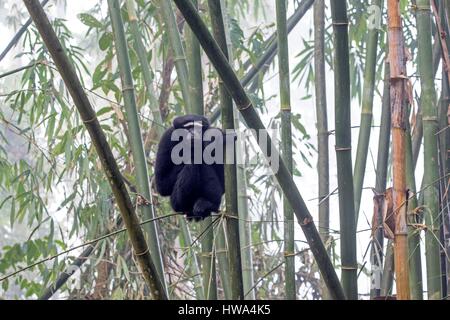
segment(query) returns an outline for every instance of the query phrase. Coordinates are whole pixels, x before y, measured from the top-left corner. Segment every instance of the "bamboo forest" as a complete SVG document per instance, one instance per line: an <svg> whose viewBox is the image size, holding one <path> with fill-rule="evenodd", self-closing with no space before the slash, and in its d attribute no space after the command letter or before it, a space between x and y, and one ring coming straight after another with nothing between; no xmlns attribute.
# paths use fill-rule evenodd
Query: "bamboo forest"
<svg viewBox="0 0 450 320"><path fill-rule="evenodd" d="M0 0L0 300L32 300L449 300L450 290L450 0ZM187 305L179 314L191 313Z"/></svg>

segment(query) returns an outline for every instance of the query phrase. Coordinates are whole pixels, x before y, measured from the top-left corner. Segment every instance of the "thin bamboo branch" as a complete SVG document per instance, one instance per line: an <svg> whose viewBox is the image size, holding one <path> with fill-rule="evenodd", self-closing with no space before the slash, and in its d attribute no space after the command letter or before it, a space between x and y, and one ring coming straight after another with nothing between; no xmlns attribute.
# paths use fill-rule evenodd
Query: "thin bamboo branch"
<svg viewBox="0 0 450 320"><path fill-rule="evenodd" d="M330 237L329 230L330 225L329 214L329 146L328 118L327 113L326 85L325 62L325 45L324 41L325 27L325 0L316 0L314 4L314 41L315 45L314 54L315 85L318 145L318 180L319 226L319 231L323 242L327 245ZM324 298L328 298L328 292L322 292ZM327 248L328 254L332 251ZM326 287L321 290L327 291ZM324 282L321 280L322 288Z"/></svg>
<svg viewBox="0 0 450 320"><path fill-rule="evenodd" d="M383 267L383 245L384 241L383 222L383 210L385 199L384 194L386 190L386 182L387 178L391 128L390 127L391 120L390 105L390 87L389 62L386 58L384 78L384 86L382 104L382 111L381 115L377 157L375 190L374 205L376 224L377 228L373 236L371 252L371 264L372 268L371 277L371 299L381 296L382 282L385 275L382 271Z"/></svg>
<svg viewBox="0 0 450 320"><path fill-rule="evenodd" d="M280 98L281 130L282 157L292 175L293 166L292 151L292 135L290 89L289 56L286 17L286 1L280 0L276 2L277 39L279 50L278 56L279 74ZM294 236L294 214L286 198L283 199L284 222L284 245L285 267L284 277L285 285L286 299L295 301L296 297L295 275Z"/></svg>
<svg viewBox="0 0 450 320"><path fill-rule="evenodd" d="M418 65L420 78L422 97L422 104L424 140L424 182L427 186L439 177L438 165L437 139L436 134L438 130L436 99L432 69L431 21L430 8L430 0L417 0L417 6L419 9L416 14L418 37ZM441 299L439 237L439 196L438 183L432 187L425 189L424 193L425 219L427 227L425 237L426 249L427 277L428 299Z"/></svg>
<svg viewBox="0 0 450 320"><path fill-rule="evenodd" d="M247 180L247 176L244 158L244 151L245 146L241 136L238 134L236 138L236 161L238 197L239 222L241 246L241 254L243 278L243 286L246 300L255 300L254 277L253 271L254 269L252 253L252 248L251 227L252 223L248 207ZM222 11L225 28L225 33L228 50L229 61L233 61L233 48L231 40L229 19L228 18L228 12L226 9L225 0L221 0ZM236 132L239 132L239 113L237 109L233 107L234 124Z"/></svg>
<svg viewBox="0 0 450 320"><path fill-rule="evenodd" d="M252 129L258 141L261 135L267 135L266 143L260 146L267 160L271 153L271 157L279 160L279 168L275 175L285 195L289 201L297 217L298 221L304 232L317 263L327 285L332 298L337 299L345 299L345 296L331 262L310 214L303 199L300 194L288 170L276 149L250 100L222 51L209 32L206 26L189 0L174 0L174 1L195 34L201 45L235 102L238 109L246 122Z"/></svg>
<svg viewBox="0 0 450 320"><path fill-rule="evenodd" d="M361 198L364 179L366 168L367 157L370 139L372 119L372 113L374 96L377 56L378 40L380 30L376 27L374 27L368 31L366 50L366 54L364 74L363 93L363 97L361 109L361 118L354 171L353 180L354 186L356 225L358 221ZM371 5L382 9L383 1L381 0L372 0Z"/></svg>
<svg viewBox="0 0 450 320"><path fill-rule="evenodd" d="M350 85L348 31L347 5L345 0L332 0L331 6L334 40L335 109L336 150L337 172L339 195L339 206L341 241L341 281L346 295L348 299L356 300L358 298L357 279L356 234L356 225L351 150Z"/></svg>

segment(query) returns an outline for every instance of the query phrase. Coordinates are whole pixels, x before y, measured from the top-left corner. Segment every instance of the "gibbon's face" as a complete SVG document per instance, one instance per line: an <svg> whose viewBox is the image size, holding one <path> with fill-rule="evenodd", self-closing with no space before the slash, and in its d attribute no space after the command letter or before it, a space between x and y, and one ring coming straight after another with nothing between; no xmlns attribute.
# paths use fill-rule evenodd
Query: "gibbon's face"
<svg viewBox="0 0 450 320"><path fill-rule="evenodd" d="M209 127L209 122L206 117L195 115L188 115L180 117L175 119L173 124L175 129L187 129L187 134L186 138L188 141L195 140L202 140L203 134Z"/></svg>

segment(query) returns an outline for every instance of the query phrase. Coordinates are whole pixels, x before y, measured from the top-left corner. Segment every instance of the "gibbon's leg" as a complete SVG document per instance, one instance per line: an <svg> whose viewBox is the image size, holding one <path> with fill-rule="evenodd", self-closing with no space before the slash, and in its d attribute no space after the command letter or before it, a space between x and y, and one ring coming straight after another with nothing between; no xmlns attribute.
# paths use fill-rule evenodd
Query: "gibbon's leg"
<svg viewBox="0 0 450 320"><path fill-rule="evenodd" d="M197 200L194 205L193 210L193 219L203 219L209 216L213 212L218 212L220 207L222 195L224 194L223 182L221 182L219 177L216 172L213 165L203 165L201 172L202 177L201 190L201 196Z"/></svg>
<svg viewBox="0 0 450 320"><path fill-rule="evenodd" d="M192 212L193 206L195 201L198 197L200 187L199 184L201 182L200 177L200 165L191 165L187 164L189 165L185 165L179 173L176 181L170 198L172 207L175 212L183 213L189 216Z"/></svg>

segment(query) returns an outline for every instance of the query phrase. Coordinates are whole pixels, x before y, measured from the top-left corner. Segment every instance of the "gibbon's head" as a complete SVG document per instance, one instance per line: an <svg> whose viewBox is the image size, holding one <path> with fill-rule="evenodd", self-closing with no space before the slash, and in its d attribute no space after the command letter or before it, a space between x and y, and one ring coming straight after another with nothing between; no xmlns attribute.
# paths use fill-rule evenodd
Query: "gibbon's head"
<svg viewBox="0 0 450 320"><path fill-rule="evenodd" d="M189 131L189 135L188 138L193 139L202 139L203 134L210 126L209 120L205 117L200 115L186 115L178 117L173 120L173 125L175 129L185 129Z"/></svg>

